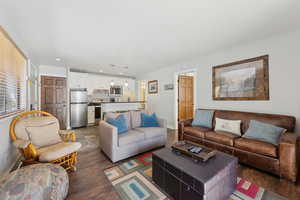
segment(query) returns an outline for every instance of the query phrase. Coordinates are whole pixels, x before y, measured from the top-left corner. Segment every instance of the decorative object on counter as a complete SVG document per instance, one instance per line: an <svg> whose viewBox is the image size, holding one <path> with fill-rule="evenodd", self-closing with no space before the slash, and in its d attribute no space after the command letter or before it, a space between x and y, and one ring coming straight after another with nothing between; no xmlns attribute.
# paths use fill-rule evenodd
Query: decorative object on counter
<svg viewBox="0 0 300 200"><path fill-rule="evenodd" d="M165 84L164 86L164 90L173 90L174 88L174 84Z"/></svg>
<svg viewBox="0 0 300 200"><path fill-rule="evenodd" d="M172 150L178 155L184 154L194 159L192 160L195 162L203 161L204 162L216 155L216 150L214 150L205 146L188 141L180 141L172 145ZM198 150L199 148L199 152Z"/></svg>
<svg viewBox="0 0 300 200"><path fill-rule="evenodd" d="M158 80L154 80L152 81L148 81L148 93L150 94L154 94L158 93Z"/></svg>
<svg viewBox="0 0 300 200"><path fill-rule="evenodd" d="M128 129L127 122L124 115L122 114L121 113L118 117L114 118L107 118L106 122L107 121L110 124L116 127L117 127L118 134L120 134L128 132Z"/></svg>
<svg viewBox="0 0 300 200"><path fill-rule="evenodd" d="M158 127L160 126L157 119L156 114L154 113L151 115L149 115L143 112L141 112L141 127Z"/></svg>
<svg viewBox="0 0 300 200"><path fill-rule="evenodd" d="M213 67L213 99L216 100L269 100L269 70L268 72L269 59L268 55L258 57L244 60L222 65L217 66Z"/></svg>

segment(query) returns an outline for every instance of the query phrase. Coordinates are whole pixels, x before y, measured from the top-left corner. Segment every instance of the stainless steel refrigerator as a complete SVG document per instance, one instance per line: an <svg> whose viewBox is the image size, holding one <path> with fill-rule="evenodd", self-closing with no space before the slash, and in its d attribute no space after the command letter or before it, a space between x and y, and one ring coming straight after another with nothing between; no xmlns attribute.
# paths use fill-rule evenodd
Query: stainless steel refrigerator
<svg viewBox="0 0 300 200"><path fill-rule="evenodd" d="M87 90L86 88L82 88L78 89L71 89L70 92L70 125L72 128L76 128L83 127L87 126L88 103L88 99Z"/></svg>

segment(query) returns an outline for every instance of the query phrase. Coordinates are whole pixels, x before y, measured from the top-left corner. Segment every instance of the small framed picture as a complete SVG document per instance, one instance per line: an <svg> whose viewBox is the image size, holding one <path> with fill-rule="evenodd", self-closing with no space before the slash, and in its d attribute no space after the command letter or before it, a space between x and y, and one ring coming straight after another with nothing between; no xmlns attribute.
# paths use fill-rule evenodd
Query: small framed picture
<svg viewBox="0 0 300 200"><path fill-rule="evenodd" d="M148 81L148 93L150 94L154 94L158 93L158 80L154 80L152 81Z"/></svg>

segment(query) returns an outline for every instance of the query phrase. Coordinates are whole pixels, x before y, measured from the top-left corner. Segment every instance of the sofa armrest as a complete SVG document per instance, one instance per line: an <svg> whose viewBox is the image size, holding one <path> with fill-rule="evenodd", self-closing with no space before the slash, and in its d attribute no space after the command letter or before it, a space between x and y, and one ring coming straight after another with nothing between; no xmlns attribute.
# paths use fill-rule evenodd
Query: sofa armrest
<svg viewBox="0 0 300 200"><path fill-rule="evenodd" d="M280 175L294 182L295 182L298 174L298 153L299 149L298 144L299 138L297 134L295 133L291 133L287 132L282 135L280 139L279 146L279 150L280 170Z"/></svg>
<svg viewBox="0 0 300 200"><path fill-rule="evenodd" d="M117 127L113 126L110 124L104 121L100 121L99 126L99 134L100 144L102 149L108 156L112 156L113 150L115 148L118 146L118 131Z"/></svg>
<svg viewBox="0 0 300 200"><path fill-rule="evenodd" d="M178 138L179 142L181 140L183 140L184 128L186 126L191 126L192 124L193 119L185 119L187 120L182 120L178 122Z"/></svg>
<svg viewBox="0 0 300 200"><path fill-rule="evenodd" d="M160 127L165 128L167 128L167 120L161 118L157 118L158 124L159 122Z"/></svg>

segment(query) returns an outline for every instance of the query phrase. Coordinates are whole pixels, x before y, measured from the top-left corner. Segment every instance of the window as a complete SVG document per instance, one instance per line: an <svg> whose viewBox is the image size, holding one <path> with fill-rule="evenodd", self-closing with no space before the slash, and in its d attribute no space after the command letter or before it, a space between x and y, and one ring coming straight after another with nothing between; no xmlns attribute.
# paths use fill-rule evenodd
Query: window
<svg viewBox="0 0 300 200"><path fill-rule="evenodd" d="M0 26L0 118L24 110L26 106L26 83L25 79L26 73L26 68L27 62L26 58L23 54L16 46L3 29Z"/></svg>

